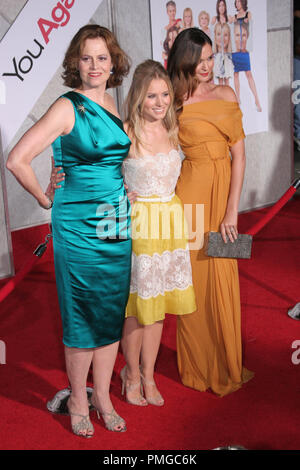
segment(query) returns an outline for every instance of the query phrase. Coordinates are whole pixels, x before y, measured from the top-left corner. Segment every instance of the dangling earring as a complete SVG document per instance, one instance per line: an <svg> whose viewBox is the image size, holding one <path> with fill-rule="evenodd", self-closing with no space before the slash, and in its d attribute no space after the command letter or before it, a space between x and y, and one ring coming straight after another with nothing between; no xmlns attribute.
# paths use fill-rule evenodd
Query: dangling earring
<svg viewBox="0 0 300 470"><path fill-rule="evenodd" d="M113 67L110 71L110 75L113 75L114 71L113 72Z"/></svg>

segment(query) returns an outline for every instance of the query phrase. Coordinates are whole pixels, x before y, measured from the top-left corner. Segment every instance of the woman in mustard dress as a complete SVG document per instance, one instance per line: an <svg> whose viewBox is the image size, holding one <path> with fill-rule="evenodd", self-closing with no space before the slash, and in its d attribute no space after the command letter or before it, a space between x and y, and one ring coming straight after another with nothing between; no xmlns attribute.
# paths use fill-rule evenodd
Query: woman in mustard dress
<svg viewBox="0 0 300 470"><path fill-rule="evenodd" d="M214 62L211 39L199 29L191 28L179 34L172 47L168 64L168 71L172 80L175 94L175 103L179 118L179 141L185 156L177 186L176 193L184 204L204 204L204 233L210 231L221 231L224 241L233 242L237 235L238 206L243 182L245 164L244 135L242 124L242 115L234 92L230 87L217 85L212 82ZM190 249L193 279L196 296L197 311L187 316L178 316L177 341L178 365L182 382L186 385L201 391L209 389L221 396L225 395L238 389L254 375L242 366L241 320L238 270L236 259L210 258L204 255L203 249Z"/></svg>

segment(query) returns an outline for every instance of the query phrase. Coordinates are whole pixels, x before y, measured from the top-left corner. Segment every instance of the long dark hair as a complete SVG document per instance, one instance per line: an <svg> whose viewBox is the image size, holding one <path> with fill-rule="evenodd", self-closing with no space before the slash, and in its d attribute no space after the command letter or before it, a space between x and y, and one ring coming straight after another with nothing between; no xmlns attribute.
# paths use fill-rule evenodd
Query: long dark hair
<svg viewBox="0 0 300 470"><path fill-rule="evenodd" d="M242 7L245 12L247 12L248 8L248 0L241 0ZM235 3L234 4L236 9L237 9L236 6L236 0L235 1Z"/></svg>
<svg viewBox="0 0 300 470"><path fill-rule="evenodd" d="M198 82L195 76L195 70L200 61L203 46L206 44L212 45L211 39L201 30L197 28L189 28L179 33L174 42L169 55L167 68L174 90L174 98L176 111L179 112L182 108L185 94L188 99L193 94L198 85Z"/></svg>
<svg viewBox="0 0 300 470"><path fill-rule="evenodd" d="M225 11L224 15L225 17L225 21L228 22L228 18L227 9L226 0L217 0L216 9L217 17L217 21L220 22L220 17L219 6L221 2L223 2L225 6Z"/></svg>

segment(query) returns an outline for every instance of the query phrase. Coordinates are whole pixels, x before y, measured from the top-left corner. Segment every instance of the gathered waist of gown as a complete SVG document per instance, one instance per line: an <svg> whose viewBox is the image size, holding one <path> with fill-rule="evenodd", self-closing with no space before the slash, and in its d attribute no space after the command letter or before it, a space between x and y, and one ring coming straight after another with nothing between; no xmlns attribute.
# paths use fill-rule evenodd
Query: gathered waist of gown
<svg viewBox="0 0 300 470"><path fill-rule="evenodd" d="M204 163L213 161L218 160L227 159L229 156L229 147L227 142L222 140L223 141L217 141L201 143L194 145L191 147L180 144L185 157L183 164L185 161L189 161L193 163Z"/></svg>

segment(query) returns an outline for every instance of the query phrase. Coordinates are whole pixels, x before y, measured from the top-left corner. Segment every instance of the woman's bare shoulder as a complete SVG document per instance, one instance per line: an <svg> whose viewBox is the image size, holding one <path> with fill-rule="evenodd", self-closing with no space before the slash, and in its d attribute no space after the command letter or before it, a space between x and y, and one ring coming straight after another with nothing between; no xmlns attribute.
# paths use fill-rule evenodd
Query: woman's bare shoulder
<svg viewBox="0 0 300 470"><path fill-rule="evenodd" d="M49 108L47 112L47 113L52 114L71 114L73 111L73 105L71 101L67 98L62 96L57 99Z"/></svg>
<svg viewBox="0 0 300 470"><path fill-rule="evenodd" d="M226 85L218 85L215 91L219 99L226 101L237 102L238 102L236 95L234 91L230 86Z"/></svg>

